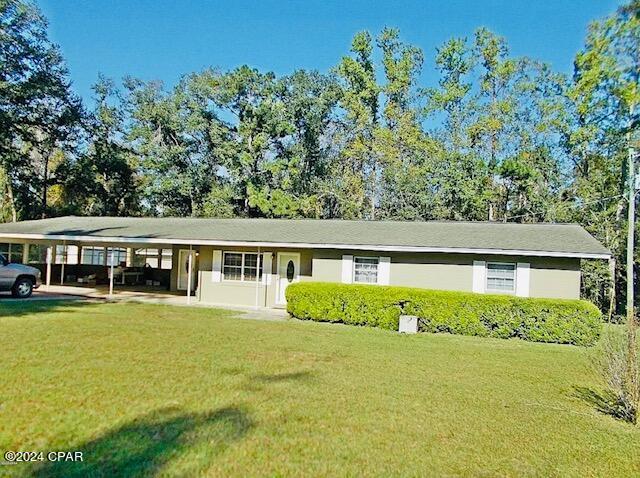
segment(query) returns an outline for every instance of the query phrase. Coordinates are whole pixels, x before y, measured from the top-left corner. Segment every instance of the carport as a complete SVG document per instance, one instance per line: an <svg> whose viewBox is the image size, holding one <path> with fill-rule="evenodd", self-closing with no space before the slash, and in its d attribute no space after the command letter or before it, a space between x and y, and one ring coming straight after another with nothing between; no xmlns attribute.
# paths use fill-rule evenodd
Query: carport
<svg viewBox="0 0 640 478"><path fill-rule="evenodd" d="M104 227L89 230L67 229L46 230L41 227L36 231L29 229L30 220L22 223L4 224L0 234L0 252L12 262L18 262L37 267L42 272L43 290L50 289L53 285L92 289L101 295L107 288L109 297L119 292L142 294L147 293L153 297L163 293L174 298L179 293L184 294L189 304L197 286L197 268L198 246L193 244L175 244L168 239L138 235L134 237L107 235Z"/></svg>

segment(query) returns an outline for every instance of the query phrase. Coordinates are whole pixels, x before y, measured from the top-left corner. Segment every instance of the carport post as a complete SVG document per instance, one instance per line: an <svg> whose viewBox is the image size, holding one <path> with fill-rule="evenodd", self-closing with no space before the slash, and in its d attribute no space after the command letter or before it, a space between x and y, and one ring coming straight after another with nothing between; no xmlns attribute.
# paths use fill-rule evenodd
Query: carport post
<svg viewBox="0 0 640 478"><path fill-rule="evenodd" d="M255 295L255 306L256 310L259 306L258 304L259 298L260 273L259 275L261 260L262 258L260 246L258 246L257 263L257 265L255 287L256 294ZM264 270L263 273L264 275Z"/></svg>
<svg viewBox="0 0 640 478"><path fill-rule="evenodd" d="M116 249L112 247L111 249L110 268L110 278L109 293L109 297L113 297L114 277L114 249Z"/></svg>
<svg viewBox="0 0 640 478"><path fill-rule="evenodd" d="M46 259L46 283L47 289L50 285L51 279L51 267L53 252L52 245L47 246Z"/></svg>
<svg viewBox="0 0 640 478"><path fill-rule="evenodd" d="M192 246L190 245L189 251L188 262L188 277L187 298L187 304L191 304L191 296L192 278L193 256L192 250Z"/></svg>
<svg viewBox="0 0 640 478"><path fill-rule="evenodd" d="M63 241L62 255L61 262L61 268L60 285L63 285L64 283L65 263L67 259L67 254L66 241Z"/></svg>

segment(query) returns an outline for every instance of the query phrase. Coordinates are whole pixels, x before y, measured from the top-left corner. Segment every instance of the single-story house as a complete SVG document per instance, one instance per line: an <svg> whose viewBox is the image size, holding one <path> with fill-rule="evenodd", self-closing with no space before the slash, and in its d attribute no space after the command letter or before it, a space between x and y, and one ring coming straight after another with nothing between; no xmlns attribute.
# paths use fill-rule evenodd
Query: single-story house
<svg viewBox="0 0 640 478"><path fill-rule="evenodd" d="M190 290L194 300L208 303L266 307L276 307L285 305L285 290L292 281L313 281L391 285L485 293L513 294L518 296L574 299L580 297L581 259L610 259L611 253L580 226L575 224L531 224L438 221L418 222L327 220L159 218L158 218L110 217L61 217L48 219L0 224L0 252L13 261L29 262L40 267L47 282L75 282L92 270L97 280L109 280L109 263L122 265L139 284L143 272L147 284L162 285L171 291ZM127 283L126 272L121 283Z"/></svg>

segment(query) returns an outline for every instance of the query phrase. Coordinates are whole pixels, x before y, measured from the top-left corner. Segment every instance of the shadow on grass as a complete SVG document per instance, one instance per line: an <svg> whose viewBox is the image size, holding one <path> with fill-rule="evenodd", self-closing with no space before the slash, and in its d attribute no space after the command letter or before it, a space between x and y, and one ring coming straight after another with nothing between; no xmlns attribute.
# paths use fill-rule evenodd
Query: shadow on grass
<svg viewBox="0 0 640 478"><path fill-rule="evenodd" d="M262 374L254 375L252 379L262 383L272 383L292 381L303 381L308 379L312 376L310 371L299 371L297 372L284 373L272 374Z"/></svg>
<svg viewBox="0 0 640 478"><path fill-rule="evenodd" d="M593 407L599 412L613 417L619 420L629 422L633 422L633 417L629 415L628 408L624 406L613 392L605 390L606 391L600 391L592 389L593 388L575 386L574 389L576 397L584 401Z"/></svg>
<svg viewBox="0 0 640 478"><path fill-rule="evenodd" d="M208 413L196 414L181 414L173 409L162 409L137 419L94 440L64 451L83 451L83 462L50 462L29 471L27 476L77 478L89 476L96 477L150 477L159 474L168 463L186 454L192 454L178 473L187 476L203 473L211 464L211 459L223 452L229 445L243 437L253 426L252 422L245 411L236 407L226 407Z"/></svg>
<svg viewBox="0 0 640 478"><path fill-rule="evenodd" d="M264 391L265 387L274 387L282 391L287 391L291 392L298 389L290 386L294 382L301 385L310 380L313 375L312 371L296 371L271 374L259 374L245 375L244 380L241 386L243 390L250 392L257 393Z"/></svg>
<svg viewBox="0 0 640 478"><path fill-rule="evenodd" d="M9 297L2 297L0 300L0 317L16 317L46 312L72 312L76 311L80 308L96 307L100 302L78 299L42 299L32 300L28 299L24 300L17 299L13 299Z"/></svg>

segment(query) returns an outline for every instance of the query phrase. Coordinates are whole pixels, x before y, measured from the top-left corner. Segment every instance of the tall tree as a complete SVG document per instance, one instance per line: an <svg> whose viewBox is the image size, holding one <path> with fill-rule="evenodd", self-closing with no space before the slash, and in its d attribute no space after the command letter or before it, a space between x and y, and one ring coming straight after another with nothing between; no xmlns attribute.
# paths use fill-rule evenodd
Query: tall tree
<svg viewBox="0 0 640 478"><path fill-rule="evenodd" d="M442 146L433 167L433 186L434 204L430 209L434 218L456 220L482 220L486 218L490 194L486 187L489 182L488 169L482 159L472 148L472 139L469 133L471 124L474 118L473 80L472 75L476 62L466 39L456 38L445 42L436 52L436 66L440 74L439 87L423 90L427 100L424 112L428 119L438 118L443 126L432 133Z"/></svg>
<svg viewBox="0 0 640 478"><path fill-rule="evenodd" d="M131 120L127 136L139 158L139 165L143 198L149 213L159 215L201 215L205 213L207 199L213 200L211 195L214 187L220 183L222 161L215 146L218 142L218 135L224 135L224 129L221 121L207 109L207 99L193 93L189 79L184 80L168 93L158 81L145 83L138 80L128 79L125 83L128 93L127 103Z"/></svg>
<svg viewBox="0 0 640 478"><path fill-rule="evenodd" d="M49 212L48 196L49 188L59 180L51 168L60 156L73 149L78 140L78 127L83 113L79 99L71 93L65 65L58 49L48 38L46 21L34 4L18 0L1 0L0 5L0 177L3 201L7 203L11 219L35 217L46 217Z"/></svg>
<svg viewBox="0 0 640 478"><path fill-rule="evenodd" d="M627 316L627 368L623 382L624 393L634 407L633 412L636 419L640 405L640 386L637 367L636 314L634 303L637 298L637 277L634 270L638 257L633 226L637 204L635 168L636 154L640 146L640 114L638 110L640 99L640 2L633 0L618 9L615 14L591 24L584 49L576 56L574 82L570 94L576 115L576 120L565 139L568 150L574 156L575 170L575 190L581 204L586 204L585 225L614 252L618 266L613 280L619 294L610 301L620 310L625 309ZM626 284L626 291L618 285Z"/></svg>
<svg viewBox="0 0 640 478"><path fill-rule="evenodd" d="M272 73L262 73L247 66L242 66L226 74L210 70L194 78L202 95L207 97L213 111L228 119L224 124L228 139L224 165L233 193L233 199L237 212L244 216L272 215L273 198L269 198L271 185L279 170L283 168L282 158L286 139L294 130L286 109L281 99L283 86Z"/></svg>
<svg viewBox="0 0 640 478"><path fill-rule="evenodd" d="M93 88L95 95L95 108L90 114L86 121L87 145L86 150L74 161L69 161L64 165L59 166L58 171L66 169L64 191L66 208L72 212L88 215L124 216L137 214L139 209L138 188L136 174L136 158L131 147L127 144L125 124L126 114L120 93L112 80L101 77Z"/></svg>
<svg viewBox="0 0 640 478"><path fill-rule="evenodd" d="M451 219L538 221L555 219L557 206L564 183L564 168L557 144L558 129L563 119L564 106L562 99L564 77L555 74L545 65L526 58L510 58L505 40L483 28L476 32L473 44L462 38L449 40L437 52L436 63L441 75L438 87L425 90L427 101L425 112L432 118L439 118L443 126L436 129L436 135L444 147L434 178L438 208L434 210L439 217Z"/></svg>
<svg viewBox="0 0 640 478"><path fill-rule="evenodd" d="M640 72L640 30L638 18L638 1L631 1L614 14L590 25L584 48L576 55L573 80L567 92L567 97L572 115L563 133L563 144L573 165L572 183L574 220L578 220L613 252L616 259L614 281L617 294L613 297L616 311L623 310L626 297L624 287L627 282L624 256L626 249L624 234L627 228L625 212L629 205L624 193L631 179L627 166L628 156L638 149L638 76ZM583 293L598 302L605 301L602 292L609 281L606 268L593 264L587 264L590 279Z"/></svg>
<svg viewBox="0 0 640 478"><path fill-rule="evenodd" d="M374 147L375 138L379 124L380 106L379 101L380 87L377 83L373 57L373 42L369 32L360 32L355 35L351 45L352 56L344 56L335 70L341 82L342 90L340 105L345 112L343 127L344 134L341 167L336 185L340 192L340 216L347 218L363 218L374 219L378 192L378 178L380 167L380 162Z"/></svg>
<svg viewBox="0 0 640 478"><path fill-rule="evenodd" d="M380 124L376 130L374 147L380 162L379 216L383 218L422 219L429 217L432 189L429 184L429 176L437 146L424 132L420 121L422 116L419 104L420 95L417 87L418 77L421 71L423 62L423 53L421 49L400 41L398 30L385 28L378 37L377 44L382 54L382 62L385 81L381 88L383 109Z"/></svg>

